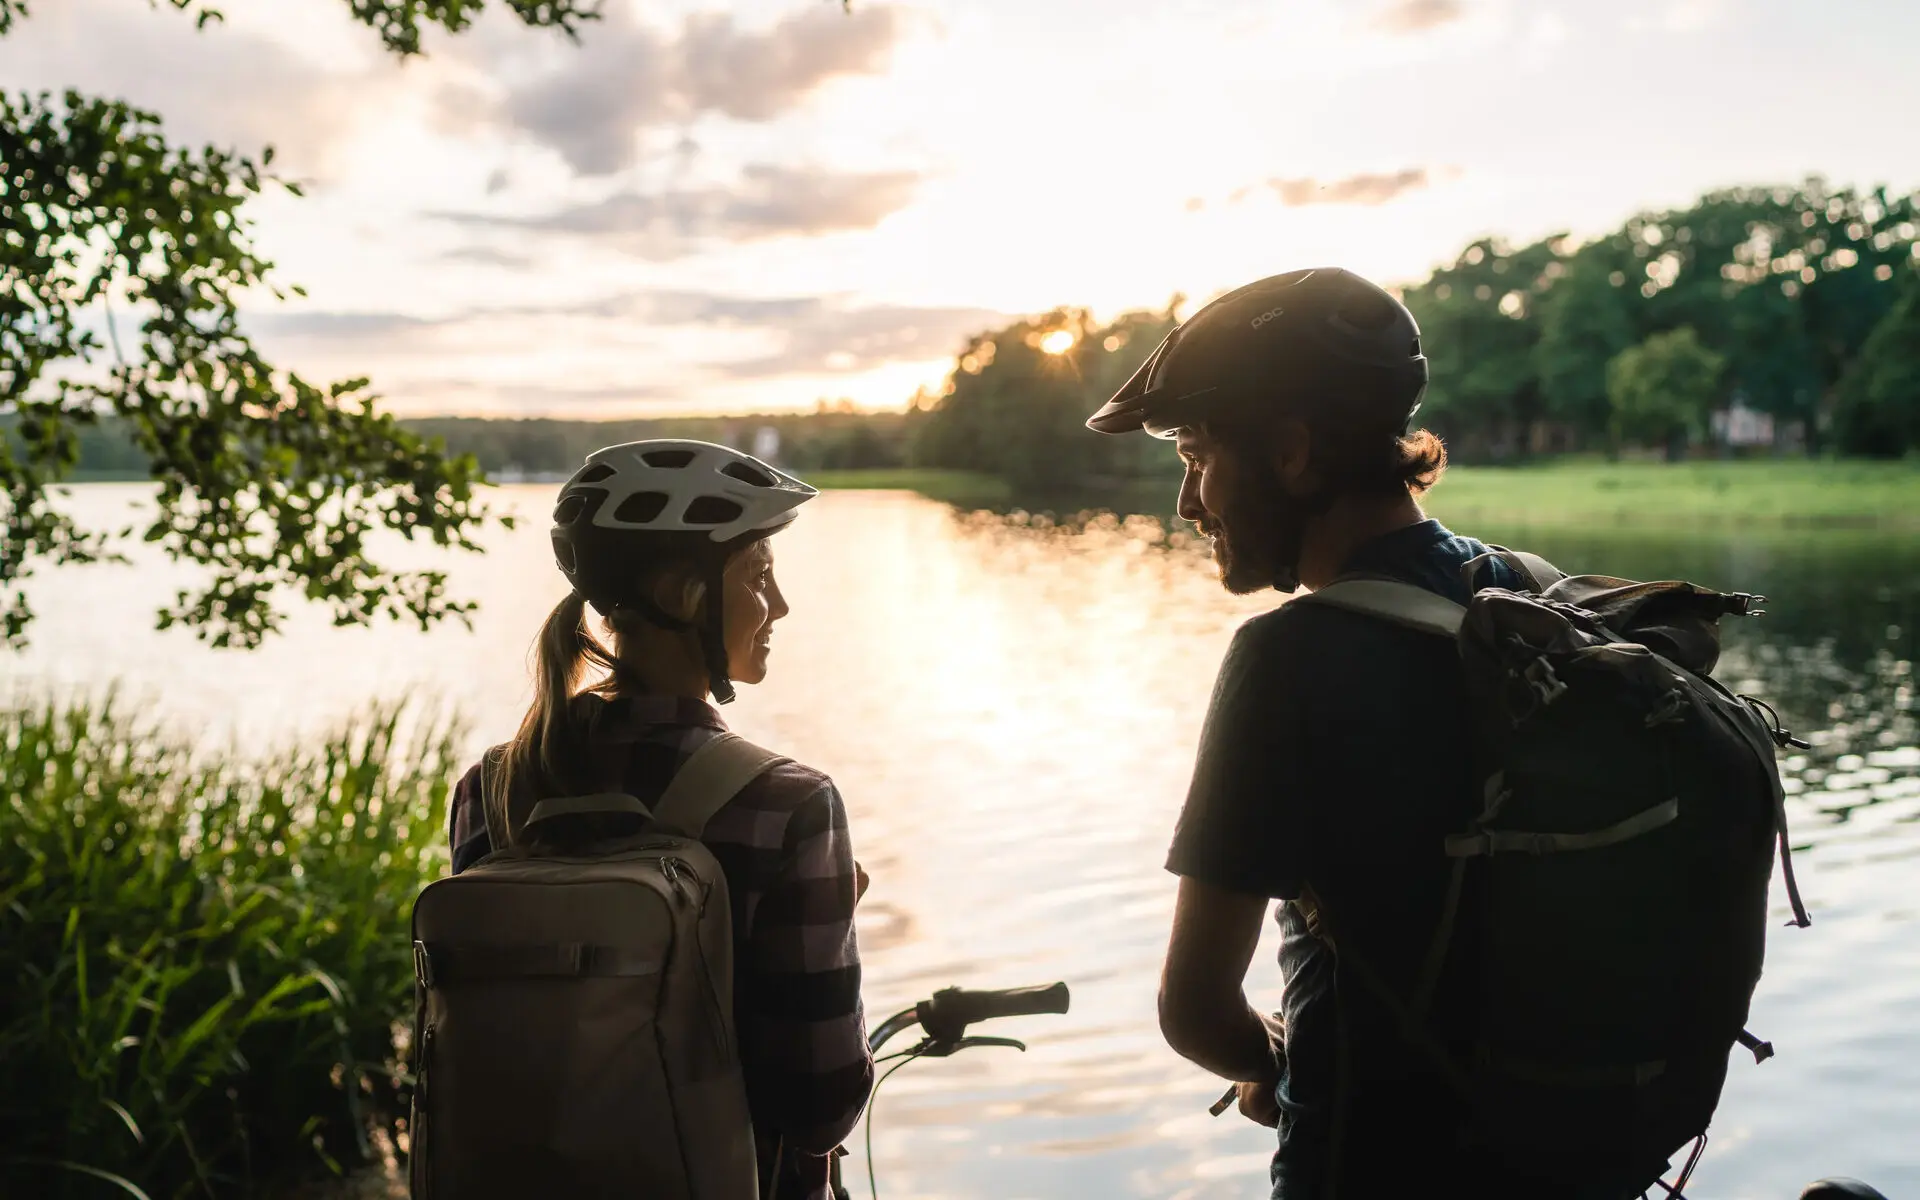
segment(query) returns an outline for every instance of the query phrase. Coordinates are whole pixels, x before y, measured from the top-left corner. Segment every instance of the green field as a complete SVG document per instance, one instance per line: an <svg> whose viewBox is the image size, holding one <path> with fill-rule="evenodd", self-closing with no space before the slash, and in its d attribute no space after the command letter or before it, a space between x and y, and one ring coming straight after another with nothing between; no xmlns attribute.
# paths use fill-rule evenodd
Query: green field
<svg viewBox="0 0 1920 1200"><path fill-rule="evenodd" d="M1816 461L1717 462L1673 464L1574 461L1534 467L1461 467L1450 470L1424 503L1442 520L1489 520L1512 525L1625 524L1656 526L1843 526L1920 529L1920 464Z"/></svg>
<svg viewBox="0 0 1920 1200"><path fill-rule="evenodd" d="M1576 461L1521 467L1460 466L1452 468L1423 502L1434 515L1446 521L1499 523L1502 527L1588 524L1699 527L1703 526L1920 528L1920 463L1791 461L1673 463ZM808 481L826 489L883 488L911 489L943 501L989 505L1019 500L1004 482L978 474L931 470L812 472ZM1158 511L1171 510L1177 482L1170 480L1132 486L1117 499L1091 498L1093 506L1137 506Z"/></svg>

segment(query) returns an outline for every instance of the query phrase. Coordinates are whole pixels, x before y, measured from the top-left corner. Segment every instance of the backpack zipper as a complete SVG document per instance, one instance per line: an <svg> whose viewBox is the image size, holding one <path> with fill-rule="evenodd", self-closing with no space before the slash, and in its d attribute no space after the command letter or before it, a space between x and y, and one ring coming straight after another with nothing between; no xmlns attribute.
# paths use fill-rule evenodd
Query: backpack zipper
<svg viewBox="0 0 1920 1200"><path fill-rule="evenodd" d="M435 1191L428 1144L430 1120L429 1111L430 1102L429 1083L433 1045L436 1027L429 1022L424 1029L421 1041L419 1062L415 1082L415 1122L409 1132L410 1136L408 1149L410 1162L418 1167L410 1173L421 1181L420 1200L430 1200Z"/></svg>
<svg viewBox="0 0 1920 1200"><path fill-rule="evenodd" d="M731 1058L732 1052L727 1035L725 1016L706 958L704 940L696 930L694 949L700 959L697 973L712 1016L712 1031L715 1045L723 1060ZM697 903L697 915L703 919L712 888L685 860L673 857L662 857L661 862L662 872L679 895ZM687 880L698 886L697 900L688 894Z"/></svg>
<svg viewBox="0 0 1920 1200"><path fill-rule="evenodd" d="M698 914L704 916L712 887L683 859L666 857L661 860L662 872L678 893L690 900L696 900ZM698 889L697 899L691 895L686 883L689 879Z"/></svg>

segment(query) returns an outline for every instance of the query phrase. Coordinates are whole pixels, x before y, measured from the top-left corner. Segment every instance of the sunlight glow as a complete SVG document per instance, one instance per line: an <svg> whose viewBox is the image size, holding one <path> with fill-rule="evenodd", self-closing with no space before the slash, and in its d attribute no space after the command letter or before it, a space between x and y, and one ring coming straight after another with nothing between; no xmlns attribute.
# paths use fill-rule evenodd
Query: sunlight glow
<svg viewBox="0 0 1920 1200"><path fill-rule="evenodd" d="M1060 329L1047 334L1040 340L1040 347L1046 354L1059 355L1066 353L1075 343L1076 337L1070 330Z"/></svg>

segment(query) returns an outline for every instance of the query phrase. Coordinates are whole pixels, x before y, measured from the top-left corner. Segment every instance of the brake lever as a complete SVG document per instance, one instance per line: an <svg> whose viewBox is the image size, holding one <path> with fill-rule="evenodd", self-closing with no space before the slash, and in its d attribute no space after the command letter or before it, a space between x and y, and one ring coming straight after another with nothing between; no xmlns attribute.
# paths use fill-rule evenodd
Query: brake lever
<svg viewBox="0 0 1920 1200"><path fill-rule="evenodd" d="M964 1037L956 1041L948 1042L928 1041L916 1052L918 1057L948 1057L960 1050L979 1047L1006 1047L1025 1052L1028 1048L1025 1043L1016 1039L997 1037Z"/></svg>

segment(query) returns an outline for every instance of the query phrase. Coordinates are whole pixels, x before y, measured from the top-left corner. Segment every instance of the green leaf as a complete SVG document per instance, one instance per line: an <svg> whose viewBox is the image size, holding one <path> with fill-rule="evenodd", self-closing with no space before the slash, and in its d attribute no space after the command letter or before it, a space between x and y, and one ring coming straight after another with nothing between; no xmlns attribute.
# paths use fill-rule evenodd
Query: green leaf
<svg viewBox="0 0 1920 1200"><path fill-rule="evenodd" d="M145 1145L145 1138L133 1117L124 1107L111 1099L103 1098L102 1103L117 1115L127 1127L137 1143Z"/></svg>
<svg viewBox="0 0 1920 1200"><path fill-rule="evenodd" d="M24 1157L10 1160L16 1163L47 1166L100 1179L118 1188L138 1200L151 1200L147 1193L124 1177L99 1168L63 1160Z"/></svg>

